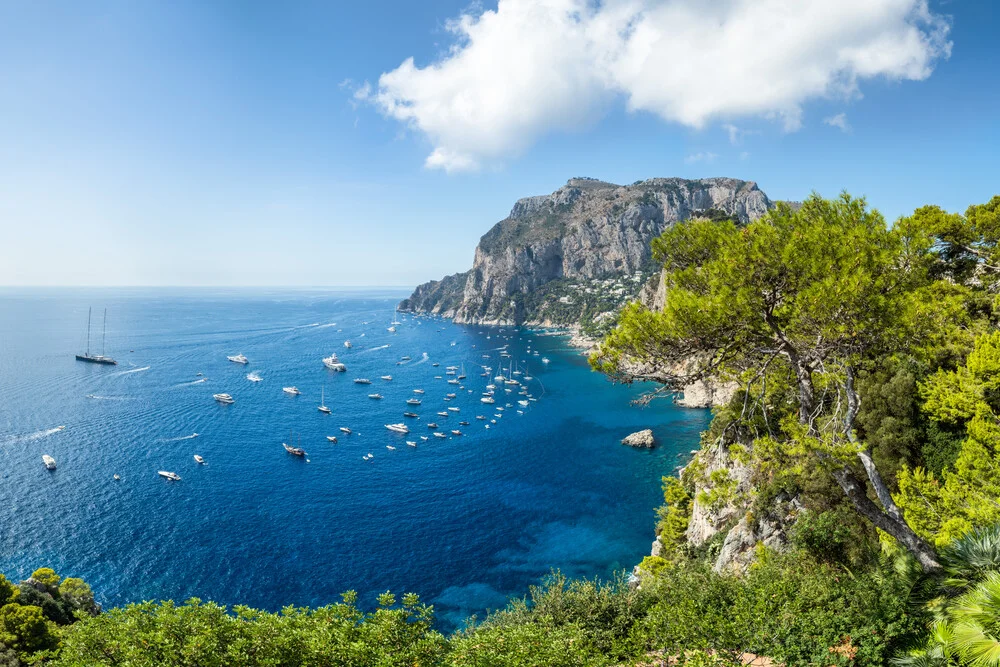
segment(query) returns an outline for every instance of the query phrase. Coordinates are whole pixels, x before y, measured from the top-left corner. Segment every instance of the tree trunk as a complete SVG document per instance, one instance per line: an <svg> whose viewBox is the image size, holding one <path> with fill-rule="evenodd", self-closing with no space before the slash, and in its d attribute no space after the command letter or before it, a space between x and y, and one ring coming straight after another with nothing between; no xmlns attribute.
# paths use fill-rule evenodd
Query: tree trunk
<svg viewBox="0 0 1000 667"><path fill-rule="evenodd" d="M941 570L941 566L937 559L937 555L931 546L914 532L902 518L897 519L884 512L868 497L866 487L846 465L832 474L854 506L857 512L867 519L875 526L892 536L910 553L914 556L925 573Z"/></svg>

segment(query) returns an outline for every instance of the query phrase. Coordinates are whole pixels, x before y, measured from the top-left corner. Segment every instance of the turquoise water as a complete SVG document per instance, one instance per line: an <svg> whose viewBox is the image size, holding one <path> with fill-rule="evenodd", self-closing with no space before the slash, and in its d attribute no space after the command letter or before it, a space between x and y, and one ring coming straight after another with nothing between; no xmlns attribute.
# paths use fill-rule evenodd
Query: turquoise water
<svg viewBox="0 0 1000 667"><path fill-rule="evenodd" d="M629 405L643 389L611 385L560 338L520 330L457 326L448 321L400 314L396 333L387 331L402 291L41 290L0 291L0 571L19 578L44 565L89 581L105 606L151 598L200 598L267 608L331 603L347 589L357 590L366 606L382 591L414 591L436 606L443 628L453 627L467 615L503 605L507 595L520 595L553 568L573 576L607 576L631 566L649 551L661 478L681 463L709 419L707 411L679 409L662 400L645 409ZM497 367L504 344L519 368L535 379L525 382L535 400L521 409L514 391L495 405L511 404L488 430L475 416L496 414L478 400L487 382L479 364ZM107 353L120 362L113 368L77 362L73 355L85 347L87 309L93 307L98 350L102 310L108 308ZM637 451L617 443L629 431L652 426L662 445L653 451ZM420 440L432 420L462 436ZM320 360L334 351L348 367L346 374L326 370ZM445 383L448 365L465 366L463 389ZM309 459L296 458L281 448L291 432ZM383 425L405 420L413 431L408 437L391 433ZM404 405L415 387L425 389L421 407ZM224 391L233 395L234 405L220 405L211 396ZM59 469L46 472L40 455L55 456ZM226 360L239 352L250 358L247 367ZM157 470L175 471L183 480L170 483ZM317 411L322 389L332 415ZM461 410L446 418L436 415L450 405ZM293 397L281 391L291 384L303 393ZM245 377L254 370L264 379L256 384ZM352 383L355 377L371 378L371 386ZM403 419L405 409L419 413L420 419Z"/></svg>

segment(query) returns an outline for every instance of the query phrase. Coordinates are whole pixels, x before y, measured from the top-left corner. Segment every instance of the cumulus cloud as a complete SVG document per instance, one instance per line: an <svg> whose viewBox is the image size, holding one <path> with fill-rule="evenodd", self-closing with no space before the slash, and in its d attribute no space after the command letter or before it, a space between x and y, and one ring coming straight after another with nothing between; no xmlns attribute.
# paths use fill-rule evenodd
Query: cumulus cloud
<svg viewBox="0 0 1000 667"><path fill-rule="evenodd" d="M846 113L842 112L830 117L824 118L823 123L832 127L838 128L844 132L850 132L850 126L847 120Z"/></svg>
<svg viewBox="0 0 1000 667"><path fill-rule="evenodd" d="M740 135L732 120L752 115L777 120L790 132L802 126L803 104L812 98L850 98L860 96L859 84L866 79L921 80L930 75L937 60L950 56L949 24L922 0L728 0L709 3L698 0L499 0L496 10L471 10L446 25L455 42L442 57L423 67L410 58L380 77L376 86L358 88L354 97L375 104L381 112L427 137L433 147L426 166L450 171L474 169L519 154L546 133L582 130L598 121L614 103L623 102L630 111L656 114L665 121L696 128L724 120L734 144Z"/></svg>

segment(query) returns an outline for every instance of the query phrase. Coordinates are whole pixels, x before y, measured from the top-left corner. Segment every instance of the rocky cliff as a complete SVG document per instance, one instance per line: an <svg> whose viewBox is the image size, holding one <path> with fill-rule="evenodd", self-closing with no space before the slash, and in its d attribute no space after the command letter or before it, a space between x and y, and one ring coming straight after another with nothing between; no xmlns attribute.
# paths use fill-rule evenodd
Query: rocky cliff
<svg viewBox="0 0 1000 667"><path fill-rule="evenodd" d="M547 322L553 324L579 324L586 318L601 315L638 296L639 289L656 272L651 259L651 241L674 223L702 214L725 214L743 222L761 217L773 204L754 182L725 178L693 180L657 178L622 186L592 179L575 178L551 194L517 200L508 217L496 224L480 240L471 270L419 286L409 298L400 303L400 310L441 314L460 322L490 324L519 324L527 322Z"/></svg>

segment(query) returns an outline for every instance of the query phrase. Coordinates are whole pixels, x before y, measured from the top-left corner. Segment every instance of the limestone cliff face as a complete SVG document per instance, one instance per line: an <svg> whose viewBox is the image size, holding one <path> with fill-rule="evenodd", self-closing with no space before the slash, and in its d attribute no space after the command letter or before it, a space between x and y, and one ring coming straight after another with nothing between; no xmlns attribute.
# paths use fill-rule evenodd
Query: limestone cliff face
<svg viewBox="0 0 1000 667"><path fill-rule="evenodd" d="M534 318L531 294L547 283L561 279L593 279L634 274L652 267L650 242L672 224L710 210L722 211L744 222L761 217L773 204L754 182L725 178L693 180L657 178L622 186L591 179L575 178L551 194L517 200L510 213L480 239L471 271L419 286L412 296L399 304L402 310L437 313L468 323L519 324Z"/></svg>

